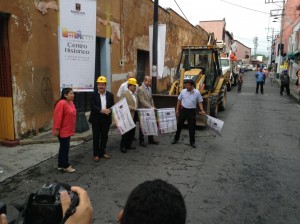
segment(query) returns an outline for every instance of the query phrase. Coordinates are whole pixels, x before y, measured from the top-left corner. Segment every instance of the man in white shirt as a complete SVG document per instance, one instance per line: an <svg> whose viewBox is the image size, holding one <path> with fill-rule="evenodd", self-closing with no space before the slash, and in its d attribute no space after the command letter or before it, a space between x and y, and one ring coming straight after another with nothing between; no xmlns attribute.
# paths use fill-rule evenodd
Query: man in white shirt
<svg viewBox="0 0 300 224"><path fill-rule="evenodd" d="M125 82L121 84L117 93L117 97L120 98L123 92L127 91L128 89L128 81ZM127 80L129 80L131 78L135 78L135 76L133 72L129 72L127 76Z"/></svg>

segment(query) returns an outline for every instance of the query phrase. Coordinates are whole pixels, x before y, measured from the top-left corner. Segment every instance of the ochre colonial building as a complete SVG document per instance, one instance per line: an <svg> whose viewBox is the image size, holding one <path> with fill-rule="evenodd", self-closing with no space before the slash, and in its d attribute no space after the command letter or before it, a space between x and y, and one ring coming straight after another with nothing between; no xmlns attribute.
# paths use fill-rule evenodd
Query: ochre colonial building
<svg viewBox="0 0 300 224"><path fill-rule="evenodd" d="M59 81L58 34L59 1L23 0L0 0L0 7L0 128L0 141L6 139L13 140L22 138L51 128L54 102L60 97ZM141 81L145 75L150 75L149 55L149 26L153 24L153 1L149 0L97 0L96 37L96 55L95 78L101 74L105 75L108 80L108 88L115 94L120 84L126 79L126 74L130 71L136 72L138 80ZM166 47L163 79L157 80L157 88L158 92L168 89L172 81L182 45L202 44L207 43L208 33L198 26L193 26L173 11L159 8L159 24L166 24ZM88 94L77 94L76 107L83 111L87 110Z"/></svg>

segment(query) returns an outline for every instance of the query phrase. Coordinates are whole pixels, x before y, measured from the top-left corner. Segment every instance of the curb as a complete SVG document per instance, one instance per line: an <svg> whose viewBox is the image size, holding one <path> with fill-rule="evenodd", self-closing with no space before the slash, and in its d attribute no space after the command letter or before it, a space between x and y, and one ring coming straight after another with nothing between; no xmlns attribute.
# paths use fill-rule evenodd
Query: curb
<svg viewBox="0 0 300 224"><path fill-rule="evenodd" d="M49 139L44 139L34 140L32 139L20 140L19 145L23 145L38 144L52 143L56 143L58 142L57 137L53 137ZM71 138L71 142L76 141L88 141L92 139L92 134L89 134L85 136L72 136Z"/></svg>

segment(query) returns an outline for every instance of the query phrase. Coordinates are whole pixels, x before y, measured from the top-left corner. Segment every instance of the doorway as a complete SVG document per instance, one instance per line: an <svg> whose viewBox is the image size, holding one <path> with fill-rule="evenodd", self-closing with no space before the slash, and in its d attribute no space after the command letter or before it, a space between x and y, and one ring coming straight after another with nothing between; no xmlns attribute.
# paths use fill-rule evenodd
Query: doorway
<svg viewBox="0 0 300 224"><path fill-rule="evenodd" d="M143 81L145 76L150 76L149 56L149 51L137 50L137 80L139 85L141 85Z"/></svg>
<svg viewBox="0 0 300 224"><path fill-rule="evenodd" d="M9 14L0 12L0 140L11 140L11 141L15 140L13 113L12 85L11 68L10 55L9 42L8 31L9 33L8 24L9 18Z"/></svg>

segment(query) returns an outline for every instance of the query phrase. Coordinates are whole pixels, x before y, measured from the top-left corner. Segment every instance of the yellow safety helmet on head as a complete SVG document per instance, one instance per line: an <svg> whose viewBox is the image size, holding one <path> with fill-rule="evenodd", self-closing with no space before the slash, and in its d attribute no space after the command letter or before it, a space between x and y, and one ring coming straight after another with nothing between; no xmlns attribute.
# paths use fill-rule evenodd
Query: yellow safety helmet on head
<svg viewBox="0 0 300 224"><path fill-rule="evenodd" d="M134 78L129 78L127 82L129 86L130 85L136 85L137 87L138 83L137 85L137 80Z"/></svg>
<svg viewBox="0 0 300 224"><path fill-rule="evenodd" d="M102 76L100 76L98 77L96 82L99 83L106 83L106 77Z"/></svg>

